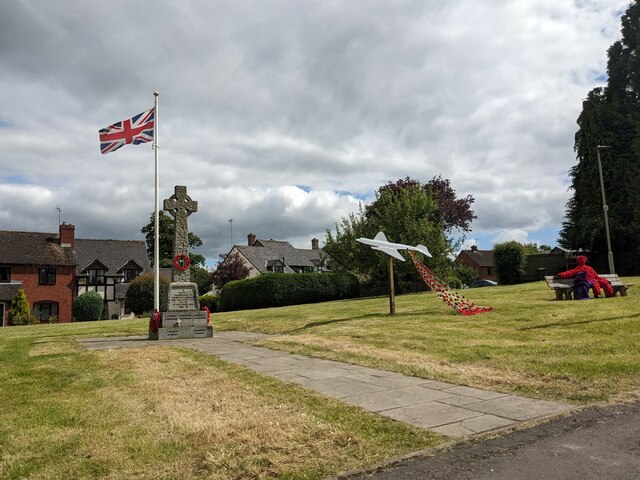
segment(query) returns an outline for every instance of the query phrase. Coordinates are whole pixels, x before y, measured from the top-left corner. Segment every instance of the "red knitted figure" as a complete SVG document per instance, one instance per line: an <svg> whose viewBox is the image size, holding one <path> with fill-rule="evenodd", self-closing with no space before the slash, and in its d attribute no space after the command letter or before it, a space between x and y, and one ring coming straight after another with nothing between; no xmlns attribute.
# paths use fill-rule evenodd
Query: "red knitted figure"
<svg viewBox="0 0 640 480"><path fill-rule="evenodd" d="M560 273L556 276L559 278L574 278L578 272L585 272L587 280L593 283L592 287L595 298L601 294L601 288L604 289L605 294L608 298L614 296L613 288L607 279L601 278L593 268L586 265L587 260L586 256L581 255L576 258L578 265L576 268Z"/></svg>

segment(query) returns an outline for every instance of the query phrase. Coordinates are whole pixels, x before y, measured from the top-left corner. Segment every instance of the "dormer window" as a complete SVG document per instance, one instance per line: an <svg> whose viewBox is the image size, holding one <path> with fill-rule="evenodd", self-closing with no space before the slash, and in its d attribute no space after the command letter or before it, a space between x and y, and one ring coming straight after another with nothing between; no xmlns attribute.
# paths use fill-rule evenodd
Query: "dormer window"
<svg viewBox="0 0 640 480"><path fill-rule="evenodd" d="M100 261L96 260L89 265L81 272L88 276L87 280L89 285L102 285L106 284L106 272L109 270Z"/></svg>
<svg viewBox="0 0 640 480"><path fill-rule="evenodd" d="M126 264L117 271L117 273L122 275L123 277L122 281L126 283L130 282L141 274L143 270L134 260L129 260Z"/></svg>
<svg viewBox="0 0 640 480"><path fill-rule="evenodd" d="M268 260L265 265L267 271L269 272L280 273L284 273L284 264L282 261L278 260Z"/></svg>
<svg viewBox="0 0 640 480"><path fill-rule="evenodd" d="M141 271L138 269L129 268L123 270L122 273L124 276L124 282L130 282L134 279L140 275Z"/></svg>
<svg viewBox="0 0 640 480"><path fill-rule="evenodd" d="M96 268L97 269L90 269L87 271L89 278L89 284L100 285L105 284L105 270Z"/></svg>

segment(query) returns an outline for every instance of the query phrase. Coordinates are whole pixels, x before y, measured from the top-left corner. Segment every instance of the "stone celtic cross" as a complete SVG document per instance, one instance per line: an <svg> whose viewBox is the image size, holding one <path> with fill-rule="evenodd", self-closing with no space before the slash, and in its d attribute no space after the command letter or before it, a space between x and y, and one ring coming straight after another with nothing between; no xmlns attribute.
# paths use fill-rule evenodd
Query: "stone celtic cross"
<svg viewBox="0 0 640 480"><path fill-rule="evenodd" d="M174 258L184 255L188 257L189 253L188 232L187 217L192 213L197 211L198 202L192 200L187 194L187 186L175 186L175 193L169 199L165 199L162 208L174 217ZM172 270L172 282L190 282L189 268L183 271L176 268L175 261Z"/></svg>

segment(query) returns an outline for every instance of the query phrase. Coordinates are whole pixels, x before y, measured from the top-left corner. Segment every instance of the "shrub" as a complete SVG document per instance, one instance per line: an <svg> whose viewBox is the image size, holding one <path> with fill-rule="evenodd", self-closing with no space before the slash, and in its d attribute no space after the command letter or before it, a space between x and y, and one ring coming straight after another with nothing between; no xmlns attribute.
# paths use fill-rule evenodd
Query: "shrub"
<svg viewBox="0 0 640 480"><path fill-rule="evenodd" d="M463 288L462 287L462 281L454 274L450 274L446 276L444 280L450 288L457 289Z"/></svg>
<svg viewBox="0 0 640 480"><path fill-rule="evenodd" d="M8 321L9 325L26 325L39 323L38 319L32 314L25 291L21 288L20 288L12 300L8 312Z"/></svg>
<svg viewBox="0 0 640 480"><path fill-rule="evenodd" d="M154 307L154 273L149 273L137 277L133 279L126 293L126 304L134 314L139 315L143 313L152 311ZM160 310L166 310L169 281L164 277L160 275L159 295L160 293Z"/></svg>
<svg viewBox="0 0 640 480"><path fill-rule="evenodd" d="M520 279L520 274L524 272L524 268L526 264L526 258L524 246L516 241L503 242L495 245L493 254L494 260L494 265L499 283L510 284L519 283Z"/></svg>
<svg viewBox="0 0 640 480"><path fill-rule="evenodd" d="M479 276L476 270L473 268L460 262L456 262L453 267L453 271L462 284L470 287L475 281L479 279Z"/></svg>
<svg viewBox="0 0 640 480"><path fill-rule="evenodd" d="M205 307L209 308L210 312L213 312L217 310L217 304L220 296L213 294L209 293L201 296L199 298L201 308Z"/></svg>
<svg viewBox="0 0 640 480"><path fill-rule="evenodd" d="M40 323L38 319L31 311L27 313L20 313L13 316L9 324L14 326L27 325L39 324Z"/></svg>
<svg viewBox="0 0 640 480"><path fill-rule="evenodd" d="M59 320L57 316L55 315L51 315L50 317L49 315L48 322L50 324L55 324L59 323Z"/></svg>
<svg viewBox="0 0 640 480"><path fill-rule="evenodd" d="M104 300L96 291L88 291L78 296L73 303L73 316L76 321L92 321L101 319L104 307Z"/></svg>
<svg viewBox="0 0 640 480"><path fill-rule="evenodd" d="M253 278L229 282L224 287L219 297L218 306L219 311L229 311L311 303L348 298L353 298L359 296L359 282L356 276L350 273L339 273L265 274Z"/></svg>

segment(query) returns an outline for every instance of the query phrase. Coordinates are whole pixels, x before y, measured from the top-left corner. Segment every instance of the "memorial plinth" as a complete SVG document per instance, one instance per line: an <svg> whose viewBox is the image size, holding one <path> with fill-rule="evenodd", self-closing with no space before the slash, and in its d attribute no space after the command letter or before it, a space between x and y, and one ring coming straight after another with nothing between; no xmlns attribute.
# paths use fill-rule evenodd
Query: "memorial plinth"
<svg viewBox="0 0 640 480"><path fill-rule="evenodd" d="M172 282L169 286L167 311L160 312L160 322L157 329L149 328L149 340L162 340L192 338L209 338L213 336L213 326L208 324L208 313L199 309L198 293L197 284L190 282Z"/></svg>

